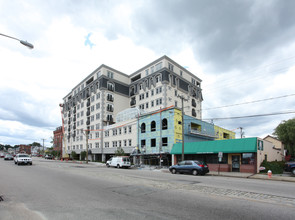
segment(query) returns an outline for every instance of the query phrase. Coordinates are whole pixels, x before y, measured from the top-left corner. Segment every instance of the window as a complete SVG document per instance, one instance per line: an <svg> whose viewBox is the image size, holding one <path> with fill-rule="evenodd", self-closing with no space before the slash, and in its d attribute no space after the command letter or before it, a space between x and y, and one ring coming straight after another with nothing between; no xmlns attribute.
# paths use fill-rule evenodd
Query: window
<svg viewBox="0 0 295 220"><path fill-rule="evenodd" d="M168 128L168 122L166 118L165 117L162 121L162 130L167 130Z"/></svg>
<svg viewBox="0 0 295 220"><path fill-rule="evenodd" d="M113 72L109 71L107 71L107 76L112 79L113 79L114 76Z"/></svg>
<svg viewBox="0 0 295 220"><path fill-rule="evenodd" d="M173 65L170 63L168 63L168 69L172 71L173 71Z"/></svg>
<svg viewBox="0 0 295 220"><path fill-rule="evenodd" d="M124 127L124 134L128 133L127 132L127 127Z"/></svg>
<svg viewBox="0 0 295 220"><path fill-rule="evenodd" d="M117 141L113 141L113 147L117 147Z"/></svg>
<svg viewBox="0 0 295 220"><path fill-rule="evenodd" d="M132 131L132 127L130 126L128 128L130 134Z"/></svg>
<svg viewBox="0 0 295 220"><path fill-rule="evenodd" d="M93 112L95 108L95 106L93 104L91 107L91 112Z"/></svg>
<svg viewBox="0 0 295 220"><path fill-rule="evenodd" d="M95 132L95 137L98 138L99 138L99 132Z"/></svg>
<svg viewBox="0 0 295 220"><path fill-rule="evenodd" d="M96 128L97 130L100 129L100 124L96 124Z"/></svg>
<svg viewBox="0 0 295 220"><path fill-rule="evenodd" d="M96 95L96 99L99 99L100 97L100 93L97 93Z"/></svg>
<svg viewBox="0 0 295 220"><path fill-rule="evenodd" d="M132 140L130 139L128 140L129 146L132 146Z"/></svg>
<svg viewBox="0 0 295 220"><path fill-rule="evenodd" d="M183 76L183 73L180 69L180 76Z"/></svg>
<svg viewBox="0 0 295 220"><path fill-rule="evenodd" d="M145 123L142 123L141 126L141 133L145 133L146 131L146 127Z"/></svg>
<svg viewBox="0 0 295 220"><path fill-rule="evenodd" d="M149 69L146 69L145 72L146 72L146 76L149 75Z"/></svg>
<svg viewBox="0 0 295 220"><path fill-rule="evenodd" d="M96 116L96 120L100 119L100 113L97 113Z"/></svg>
<svg viewBox="0 0 295 220"><path fill-rule="evenodd" d="M154 101L151 101L151 107L154 107Z"/></svg>
<svg viewBox="0 0 295 220"><path fill-rule="evenodd" d="M127 140L124 140L124 145L126 148L127 144Z"/></svg>
<svg viewBox="0 0 295 220"><path fill-rule="evenodd" d="M83 118L80 122L81 125L83 125Z"/></svg>
<svg viewBox="0 0 295 220"><path fill-rule="evenodd" d="M99 142L96 142L95 144L95 148L99 148Z"/></svg>
<svg viewBox="0 0 295 220"><path fill-rule="evenodd" d="M80 112L81 118L84 114L84 111L82 111Z"/></svg>
<svg viewBox="0 0 295 220"><path fill-rule="evenodd" d="M122 130L123 129L119 128L119 135L121 135Z"/></svg>
<svg viewBox="0 0 295 220"><path fill-rule="evenodd" d="M168 138L167 137L163 137L162 140L162 145L163 147L167 147L168 145Z"/></svg>
<svg viewBox="0 0 295 220"><path fill-rule="evenodd" d="M156 123L157 122L153 121L151 123L151 129L152 133L154 131L156 131Z"/></svg>
<svg viewBox="0 0 295 220"><path fill-rule="evenodd" d="M154 66L152 66L151 69L151 73L154 73Z"/></svg>
<svg viewBox="0 0 295 220"><path fill-rule="evenodd" d="M91 122L94 121L94 115L92 115L91 118Z"/></svg>
<svg viewBox="0 0 295 220"><path fill-rule="evenodd" d="M155 69L156 71L161 69L162 67L162 62L159 63L155 65Z"/></svg>
<svg viewBox="0 0 295 220"><path fill-rule="evenodd" d="M151 96L155 95L154 94L154 90L151 90Z"/></svg>
<svg viewBox="0 0 295 220"><path fill-rule="evenodd" d="M114 87L113 83L108 82L107 85L107 89L111 91L114 91Z"/></svg>
<svg viewBox="0 0 295 220"><path fill-rule="evenodd" d="M119 147L123 146L121 144L121 140L119 140L118 143Z"/></svg>
<svg viewBox="0 0 295 220"><path fill-rule="evenodd" d="M96 110L100 109L100 103L97 103L96 106Z"/></svg>
<svg viewBox="0 0 295 220"><path fill-rule="evenodd" d="M149 96L149 92L146 92L146 98L150 97Z"/></svg>
<svg viewBox="0 0 295 220"><path fill-rule="evenodd" d="M144 148L146 145L146 140L141 140L141 148Z"/></svg>
<svg viewBox="0 0 295 220"><path fill-rule="evenodd" d="M113 129L113 136L116 136L117 134L117 129Z"/></svg>
<svg viewBox="0 0 295 220"><path fill-rule="evenodd" d="M109 148L109 142L105 142L105 148Z"/></svg>
<svg viewBox="0 0 295 220"><path fill-rule="evenodd" d="M151 147L156 147L156 139L151 139Z"/></svg>
<svg viewBox="0 0 295 220"><path fill-rule="evenodd" d="M81 108L85 107L84 106L84 102L81 102Z"/></svg>
<svg viewBox="0 0 295 220"><path fill-rule="evenodd" d="M109 131L105 131L105 137L108 137L109 135Z"/></svg>
<svg viewBox="0 0 295 220"><path fill-rule="evenodd" d="M146 108L150 107L149 106L149 103L146 103Z"/></svg>
<svg viewBox="0 0 295 220"><path fill-rule="evenodd" d="M175 101L175 107L177 107L177 101Z"/></svg>
<svg viewBox="0 0 295 220"><path fill-rule="evenodd" d="M93 95L91 98L91 102L93 102L95 100L95 96Z"/></svg>
<svg viewBox="0 0 295 220"><path fill-rule="evenodd" d="M255 160L254 153L243 153L242 156L242 164L254 164L254 158Z"/></svg>

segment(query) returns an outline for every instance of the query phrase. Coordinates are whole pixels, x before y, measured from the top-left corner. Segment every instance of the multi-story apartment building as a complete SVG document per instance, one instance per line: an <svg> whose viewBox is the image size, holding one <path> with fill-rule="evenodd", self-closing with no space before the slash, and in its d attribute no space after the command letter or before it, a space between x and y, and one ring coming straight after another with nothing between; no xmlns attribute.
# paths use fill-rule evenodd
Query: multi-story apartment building
<svg viewBox="0 0 295 220"><path fill-rule="evenodd" d="M85 131L89 132L88 143L88 147L94 160L105 161L107 154L114 153L118 146L122 146L126 153L130 153L132 149L138 147L137 128L138 128L136 116L142 112L152 112L172 106L181 107L181 97L186 97L186 101L184 111L186 115L193 117L197 119L201 119L202 99L201 80L196 76L165 55L130 75L125 74L105 65L101 65L77 85L73 88L71 92L64 97L63 110L65 137L66 138L63 152L69 154L73 151L79 153L86 150L86 142ZM135 108L134 116L125 121L119 121L117 114L129 108ZM110 138L110 132L114 132L116 138Z"/></svg>

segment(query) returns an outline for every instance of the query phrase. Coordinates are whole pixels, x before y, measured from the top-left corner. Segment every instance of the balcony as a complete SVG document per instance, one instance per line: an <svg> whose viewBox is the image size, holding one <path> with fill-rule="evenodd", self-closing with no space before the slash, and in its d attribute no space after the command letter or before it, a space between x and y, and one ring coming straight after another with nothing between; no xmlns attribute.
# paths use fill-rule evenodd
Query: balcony
<svg viewBox="0 0 295 220"><path fill-rule="evenodd" d="M87 116L90 116L90 111L89 109L86 113Z"/></svg>
<svg viewBox="0 0 295 220"><path fill-rule="evenodd" d="M115 99L111 96L107 96L107 101L113 102L114 100Z"/></svg>
<svg viewBox="0 0 295 220"><path fill-rule="evenodd" d="M136 100L134 99L130 101L130 106L136 105Z"/></svg>
<svg viewBox="0 0 295 220"><path fill-rule="evenodd" d="M76 108L74 108L73 113L74 114L76 114Z"/></svg>
<svg viewBox="0 0 295 220"><path fill-rule="evenodd" d="M91 103L90 102L90 98L87 102L87 107L89 107Z"/></svg>
<svg viewBox="0 0 295 220"><path fill-rule="evenodd" d="M76 117L74 117L73 120L73 122L76 122Z"/></svg>
<svg viewBox="0 0 295 220"><path fill-rule="evenodd" d="M86 125L90 125L90 120L87 120L86 123Z"/></svg>
<svg viewBox="0 0 295 220"><path fill-rule="evenodd" d="M113 107L107 107L107 111L109 112L113 112Z"/></svg>

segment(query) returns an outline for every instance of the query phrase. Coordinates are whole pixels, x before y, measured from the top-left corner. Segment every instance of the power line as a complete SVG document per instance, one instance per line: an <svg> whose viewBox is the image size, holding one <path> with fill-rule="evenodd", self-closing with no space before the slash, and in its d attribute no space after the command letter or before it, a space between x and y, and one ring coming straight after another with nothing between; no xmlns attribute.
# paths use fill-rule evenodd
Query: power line
<svg viewBox="0 0 295 220"><path fill-rule="evenodd" d="M283 98L287 97L294 96L295 94L291 94L287 95L281 96L269 98L258 100L251 101L242 103L232 104L218 107L214 107L205 109L202 110L210 110L222 108L235 106L249 104L260 102L271 100Z"/></svg>
<svg viewBox="0 0 295 220"><path fill-rule="evenodd" d="M238 116L228 117L220 118L216 118L202 119L206 121L209 120L220 120L235 119L247 118L260 117L268 116L277 115L287 114L291 114L295 113L295 112L293 109L292 111L282 112L271 113L265 114L250 115L246 116Z"/></svg>

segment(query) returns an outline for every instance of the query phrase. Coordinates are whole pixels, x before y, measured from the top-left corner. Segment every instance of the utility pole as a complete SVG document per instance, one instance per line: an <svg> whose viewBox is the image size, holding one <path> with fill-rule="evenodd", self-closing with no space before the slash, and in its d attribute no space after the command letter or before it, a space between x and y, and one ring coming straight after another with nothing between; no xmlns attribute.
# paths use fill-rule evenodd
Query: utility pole
<svg viewBox="0 0 295 220"><path fill-rule="evenodd" d="M243 138L243 133L244 135L243 128L241 127L239 127L240 131L240 137Z"/></svg>
<svg viewBox="0 0 295 220"><path fill-rule="evenodd" d="M183 101L185 101L183 100L188 101L188 99L186 99L182 96L184 95L178 95L177 97L181 99L182 103L182 161L184 161L184 106Z"/></svg>
<svg viewBox="0 0 295 220"><path fill-rule="evenodd" d="M159 165L161 169L161 160L162 160L161 156L162 142L162 109L160 106L160 135L159 150Z"/></svg>
<svg viewBox="0 0 295 220"><path fill-rule="evenodd" d="M88 138L89 130L87 129L85 130L86 142L86 164L88 164Z"/></svg>
<svg viewBox="0 0 295 220"><path fill-rule="evenodd" d="M43 154L45 153L44 148L44 141L47 139L40 139L43 140ZM43 156L44 156L45 155L43 155Z"/></svg>

